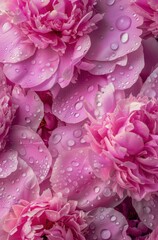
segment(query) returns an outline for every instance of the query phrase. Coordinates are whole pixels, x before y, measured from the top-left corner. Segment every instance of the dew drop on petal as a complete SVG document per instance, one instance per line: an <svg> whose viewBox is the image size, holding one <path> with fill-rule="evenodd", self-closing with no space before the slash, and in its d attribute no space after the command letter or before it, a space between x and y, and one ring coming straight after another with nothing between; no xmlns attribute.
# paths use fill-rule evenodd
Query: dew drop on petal
<svg viewBox="0 0 158 240"><path fill-rule="evenodd" d="M56 134L54 135L52 140L53 144L56 144L60 142L62 138L63 137L59 134Z"/></svg>
<svg viewBox="0 0 158 240"><path fill-rule="evenodd" d="M119 47L119 44L117 42L113 42L110 46L112 50L116 51Z"/></svg>
<svg viewBox="0 0 158 240"><path fill-rule="evenodd" d="M116 26L119 30L123 31L129 29L129 28L131 25L131 18L127 16L122 16L118 18L116 22Z"/></svg>
<svg viewBox="0 0 158 240"><path fill-rule="evenodd" d="M121 34L121 42L124 43L128 42L129 38L129 37L128 33L125 33Z"/></svg>
<svg viewBox="0 0 158 240"><path fill-rule="evenodd" d="M101 238L104 240L109 239L111 236L111 232L109 230L105 229L101 231Z"/></svg>
<svg viewBox="0 0 158 240"><path fill-rule="evenodd" d="M112 6L115 2L115 0L107 0L106 2L108 6Z"/></svg>
<svg viewBox="0 0 158 240"><path fill-rule="evenodd" d="M3 33L4 33L8 31L12 28L12 25L8 22L7 22L3 24L2 29Z"/></svg>

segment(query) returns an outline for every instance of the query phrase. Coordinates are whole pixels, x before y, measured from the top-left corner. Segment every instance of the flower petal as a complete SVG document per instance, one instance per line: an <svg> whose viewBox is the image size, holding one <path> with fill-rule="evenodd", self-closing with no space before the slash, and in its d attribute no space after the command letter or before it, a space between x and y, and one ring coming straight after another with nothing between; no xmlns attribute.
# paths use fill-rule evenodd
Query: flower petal
<svg viewBox="0 0 158 240"><path fill-rule="evenodd" d="M84 74L80 75L78 80L76 84L71 83L67 88L60 90L58 94L53 103L53 110L54 115L58 117L61 121L63 121L67 123L77 123L82 121L86 119L87 115L84 107L84 103L86 102L90 104L94 105L95 97L96 93L98 90L98 85L105 81L102 77L98 77L90 75L86 74L88 73L82 73Z"/></svg>
<svg viewBox="0 0 158 240"><path fill-rule="evenodd" d="M144 199L140 201L133 200L132 202L133 206L135 209L139 217L144 224L150 229L155 229L158 224L158 211L157 207L158 203L158 197L155 193L155 195L153 195L147 200Z"/></svg>
<svg viewBox="0 0 158 240"><path fill-rule="evenodd" d="M142 17L138 17L130 6L130 3L125 0L113 1L112 4L104 3L106 1L102 0L98 2L98 11L105 13L103 20L98 23L98 27L96 31L94 31L90 34L91 42L91 47L86 56L87 59L92 60L105 61L110 60L110 61L118 58L138 49L141 43L141 39L140 36L142 31L138 28L143 22Z"/></svg>
<svg viewBox="0 0 158 240"><path fill-rule="evenodd" d="M88 240L96 239L99 240L107 239L118 240L130 240L131 238L127 236L127 233L126 233L128 226L127 222L124 216L119 212L114 209L110 208L98 208L98 209L91 211L89 214L90 219L92 219L90 224L89 227L86 238Z"/></svg>
<svg viewBox="0 0 158 240"><path fill-rule="evenodd" d="M35 54L30 58L24 61L14 64L5 64L4 67L4 72L8 79L13 82L20 85L24 88L29 88L34 87L40 84L41 84L51 77L56 71L58 67L59 61L59 57L57 53L55 51L48 47L47 49L43 49L37 50Z"/></svg>
<svg viewBox="0 0 158 240"><path fill-rule="evenodd" d="M17 86L15 86L12 92L12 95L14 99L14 101L19 107L16 112L16 115L14 119L14 124L18 125L29 126L32 130L36 131L37 130L42 119L44 115L44 109L42 101L40 99L36 93L30 90L26 91Z"/></svg>
<svg viewBox="0 0 158 240"><path fill-rule="evenodd" d="M22 33L18 28L14 26L9 22L6 21L6 17L4 16L0 16L0 62L7 63L7 62L12 63L16 63L20 61L22 61L29 58L30 57L35 53L35 46L31 43L24 43L25 39L25 38Z"/></svg>
<svg viewBox="0 0 158 240"><path fill-rule="evenodd" d="M21 199L28 200L28 201L36 199L36 198L39 194L39 187L36 176L35 175L32 170L22 159L18 158L18 165L17 169L2 181L0 181L0 201L1 209L0 214L1 212L1 217L9 211L10 207Z"/></svg>
<svg viewBox="0 0 158 240"><path fill-rule="evenodd" d="M9 139L10 148L15 149L18 151L20 157L32 168L36 175L40 183L41 182L46 178L46 177L49 171L51 164L52 161L50 153L41 139L38 134L37 135L34 131L27 127L17 125L13 126L10 132Z"/></svg>

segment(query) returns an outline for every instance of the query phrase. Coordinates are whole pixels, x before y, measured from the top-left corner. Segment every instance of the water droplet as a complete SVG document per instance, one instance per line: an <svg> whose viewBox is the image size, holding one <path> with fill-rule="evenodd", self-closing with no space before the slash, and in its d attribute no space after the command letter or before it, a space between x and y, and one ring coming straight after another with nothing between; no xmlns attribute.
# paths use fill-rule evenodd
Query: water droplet
<svg viewBox="0 0 158 240"><path fill-rule="evenodd" d="M81 115L79 113L75 113L74 117L75 116L77 118Z"/></svg>
<svg viewBox="0 0 158 240"><path fill-rule="evenodd" d="M27 116L25 119L26 123L30 123L31 121Z"/></svg>
<svg viewBox="0 0 158 240"><path fill-rule="evenodd" d="M149 207L144 207L144 211L148 214L151 212L151 208Z"/></svg>
<svg viewBox="0 0 158 240"><path fill-rule="evenodd" d="M30 110L30 106L27 104L26 103L25 109L28 113Z"/></svg>
<svg viewBox="0 0 158 240"><path fill-rule="evenodd" d="M53 144L56 144L60 142L62 138L63 137L59 134L55 134L52 139Z"/></svg>
<svg viewBox="0 0 158 240"><path fill-rule="evenodd" d="M113 42L110 47L111 47L111 49L115 51L119 48L119 44L117 42Z"/></svg>
<svg viewBox="0 0 158 240"><path fill-rule="evenodd" d="M119 30L123 31L128 29L131 25L131 18L127 16L122 16L118 18L116 22L116 26Z"/></svg>
<svg viewBox="0 0 158 240"><path fill-rule="evenodd" d="M99 187L95 187L94 189L95 193L97 193L101 190L100 189Z"/></svg>
<svg viewBox="0 0 158 240"><path fill-rule="evenodd" d="M82 133L82 132L79 128L77 131L76 129L73 133L74 137L78 138L81 137Z"/></svg>
<svg viewBox="0 0 158 240"><path fill-rule="evenodd" d="M125 33L121 34L121 41L122 43L126 43L129 39L129 37L128 33Z"/></svg>
<svg viewBox="0 0 158 240"><path fill-rule="evenodd" d="M83 106L83 102L79 101L81 102L77 102L75 105L75 108L77 111L81 109Z"/></svg>
<svg viewBox="0 0 158 240"><path fill-rule="evenodd" d="M38 150L39 152L43 152L43 148L40 146L39 145Z"/></svg>
<svg viewBox="0 0 158 240"><path fill-rule="evenodd" d="M115 0L107 0L106 2L108 6L112 6L115 2Z"/></svg>
<svg viewBox="0 0 158 240"><path fill-rule="evenodd" d="M75 141L73 140L68 140L67 144L69 144L67 145L71 147L75 145Z"/></svg>
<svg viewBox="0 0 158 240"><path fill-rule="evenodd" d="M12 25L8 22L7 22L3 24L2 29L3 33L8 32L12 27Z"/></svg>
<svg viewBox="0 0 158 240"><path fill-rule="evenodd" d="M76 161L72 161L72 165L76 167L80 166L78 165L80 164Z"/></svg>
<svg viewBox="0 0 158 240"><path fill-rule="evenodd" d="M73 168L72 170L72 167L68 167L67 170L68 172L72 172Z"/></svg>
<svg viewBox="0 0 158 240"><path fill-rule="evenodd" d="M109 239L111 236L111 232L109 230L105 229L101 231L101 238L104 240Z"/></svg>
<svg viewBox="0 0 158 240"><path fill-rule="evenodd" d="M104 195L104 196L108 197L111 196L111 190L108 188L106 188L103 193Z"/></svg>
<svg viewBox="0 0 158 240"><path fill-rule="evenodd" d="M90 86L89 86L87 90L89 91L87 92L92 92L94 90L94 86L92 85Z"/></svg>
<svg viewBox="0 0 158 240"><path fill-rule="evenodd" d="M111 216L111 220L113 223L116 219L116 216Z"/></svg>
<svg viewBox="0 0 158 240"><path fill-rule="evenodd" d="M83 48L79 45L76 49L78 50L76 51L79 51Z"/></svg>

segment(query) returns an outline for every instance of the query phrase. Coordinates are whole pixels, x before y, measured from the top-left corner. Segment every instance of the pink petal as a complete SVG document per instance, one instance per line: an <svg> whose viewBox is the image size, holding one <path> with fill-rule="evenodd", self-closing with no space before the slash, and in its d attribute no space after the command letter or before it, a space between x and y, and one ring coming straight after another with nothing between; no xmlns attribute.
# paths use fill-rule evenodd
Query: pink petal
<svg viewBox="0 0 158 240"><path fill-rule="evenodd" d="M150 75L147 79L143 85L141 90L141 94L149 97L154 98L158 97L158 66Z"/></svg>
<svg viewBox="0 0 158 240"><path fill-rule="evenodd" d="M89 240L95 239L100 240L106 239L117 240L130 240L131 238L127 236L126 229L127 231L128 226L127 222L124 216L119 212L114 209L110 208L98 208L98 209L91 211L89 214L90 219L92 219L88 230L86 239Z"/></svg>
<svg viewBox="0 0 158 240"><path fill-rule="evenodd" d="M99 11L105 13L103 20L98 23L98 29L90 34L91 40L91 47L86 56L87 59L92 60L102 61L113 60L121 57L129 53L138 49L141 43L141 39L140 36L142 31L138 28L143 22L142 17L138 17L130 6L129 2L125 0L113 1L112 4L104 3L106 1L102 0L98 2L98 7Z"/></svg>
<svg viewBox="0 0 158 240"><path fill-rule="evenodd" d="M17 152L12 150L6 150L5 152L1 152L0 155L0 179L3 180L1 179L5 178L11 174L11 173L16 171L18 163L17 156Z"/></svg>
<svg viewBox="0 0 158 240"><path fill-rule="evenodd" d="M37 180L32 170L22 159L18 158L18 165L17 170L12 173L7 177L0 182L0 194L1 198L0 199L1 213L1 217L9 211L10 207L21 199L23 199L29 201L36 199L36 197L38 197L39 192L39 188Z"/></svg>
<svg viewBox="0 0 158 240"><path fill-rule="evenodd" d="M147 78L151 73L155 67L158 62L158 56L157 51L158 53L158 47L157 40L154 38L146 38L148 39L144 39L142 43L143 45L144 52L145 66L141 74L141 78L142 76L143 80L146 80Z"/></svg>
<svg viewBox="0 0 158 240"><path fill-rule="evenodd" d="M77 123L82 121L87 118L87 115L84 107L84 103L88 103L94 105L95 97L96 93L98 90L98 85L105 81L102 77L98 77L90 75L86 73L82 73L82 75L79 75L79 78L76 84L71 83L67 88L61 90L58 94L53 103L53 110L54 115L58 117L61 121L63 121L67 123Z"/></svg>
<svg viewBox="0 0 158 240"><path fill-rule="evenodd" d="M154 229L155 229L158 224L158 207L157 209L158 201L158 197L155 193L155 195L153 195L147 200L144 199L140 201L133 200L133 205L141 221L149 228L153 230Z"/></svg>
<svg viewBox="0 0 158 240"><path fill-rule="evenodd" d="M38 134L37 134L29 128L27 127L15 125L16 126L13 126L10 132L9 138L10 146L13 149L17 150L20 157L32 168L36 175L40 183L41 182L46 178L46 177L49 171L51 165L52 159L50 153L41 139Z"/></svg>
<svg viewBox="0 0 158 240"><path fill-rule="evenodd" d="M92 61L92 63L96 65L95 66L92 70L88 71L92 74L97 75L101 75L108 74L114 71L114 70L116 66L116 65L125 66L127 63L127 55L124 56L119 59L111 61Z"/></svg>
<svg viewBox="0 0 158 240"><path fill-rule="evenodd" d="M88 154L89 148L77 148L70 151L63 151L56 161L54 165L53 172L52 171L51 181L52 187L55 192L62 192L62 194L70 199L77 200L78 202L78 207L82 209L89 210L96 207L101 206L105 206L109 207L118 205L122 200L118 198L116 194L112 192L110 188L109 183L105 183L95 176L91 167L89 163Z"/></svg>
<svg viewBox="0 0 158 240"><path fill-rule="evenodd" d="M68 126L62 126L57 128L53 131L49 140L49 149L53 159L54 160L57 158L59 154L63 152L65 150L70 150L75 147L85 147L88 145L84 139L84 136L86 133L85 129L83 127L84 123L80 124L82 123Z"/></svg>
<svg viewBox="0 0 158 240"><path fill-rule="evenodd" d="M107 77L107 78L110 83L112 81L116 89L125 89L129 88L137 81L142 70L144 66L144 60L143 49L141 46L139 49L132 53L128 55L128 61L126 66L116 66L115 71L110 74Z"/></svg>
<svg viewBox="0 0 158 240"><path fill-rule="evenodd" d="M36 93L30 90L26 91L17 86L15 86L12 92L12 95L14 99L14 102L19 106L17 112L16 110L16 115L14 120L14 124L19 125L28 126L35 131L37 130L42 119L44 115L44 109L42 101L40 99Z"/></svg>
<svg viewBox="0 0 158 240"><path fill-rule="evenodd" d="M49 48L37 50L35 54L33 56L26 60L15 64L5 64L4 67L4 72L8 79L15 83L20 85L24 88L28 88L37 86L37 85L41 84L51 77L56 71L58 67L59 61L59 57L57 53L55 51L48 47Z"/></svg>
<svg viewBox="0 0 158 240"><path fill-rule="evenodd" d="M25 40L24 36L23 36L21 31L10 23L6 21L6 17L4 16L0 16L0 62L6 63L7 62L12 63L16 63L24 60L27 59L32 56L35 52L35 47L33 44L29 43L23 43Z"/></svg>

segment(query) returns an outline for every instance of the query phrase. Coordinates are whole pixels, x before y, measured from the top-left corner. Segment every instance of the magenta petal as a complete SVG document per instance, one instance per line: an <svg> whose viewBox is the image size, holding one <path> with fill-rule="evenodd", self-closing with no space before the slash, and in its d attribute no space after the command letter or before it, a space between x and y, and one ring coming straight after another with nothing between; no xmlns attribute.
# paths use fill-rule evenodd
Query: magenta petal
<svg viewBox="0 0 158 240"><path fill-rule="evenodd" d="M158 207L157 209L158 203L158 197L155 193L155 195L153 195L147 200L144 199L140 201L133 200L133 206L135 209L139 217L144 224L149 228L153 230L154 229L155 229L158 224Z"/></svg>
<svg viewBox="0 0 158 240"><path fill-rule="evenodd" d="M11 174L11 173L16 171L18 162L17 157L17 152L12 150L7 150L9 151L1 152L0 155L0 179L1 179L5 178Z"/></svg>
<svg viewBox="0 0 158 240"><path fill-rule="evenodd" d="M13 126L10 132L9 139L10 143L10 147L17 150L19 154L20 157L32 168L36 175L40 183L41 182L46 178L46 177L49 171L52 161L51 155L45 145L41 139L38 134L37 134L29 128L27 127L21 126L15 125L17 126Z"/></svg>
<svg viewBox="0 0 158 240"><path fill-rule="evenodd" d="M132 53L128 55L128 59L127 64L126 66L116 66L116 67L113 73L109 74L107 77L108 81L110 82L112 81L116 89L125 89L129 88L137 81L142 70L144 66L144 60L143 49L141 46L139 49Z"/></svg>
<svg viewBox="0 0 158 240"><path fill-rule="evenodd" d="M10 174L7 178L3 179L3 181L0 181L0 196L1 216L7 213L11 206L17 202L19 201L17 200L23 199L29 201L30 201L37 198L39 194L39 187L36 176L35 175L32 170L22 159L18 158L18 165L17 170Z"/></svg>
<svg viewBox="0 0 158 240"><path fill-rule="evenodd" d="M10 80L15 83L20 85L24 88L29 88L34 87L37 85L41 84L51 77L56 71L58 67L59 61L59 57L57 53L55 51L48 47L47 49L43 49L37 50L35 54L30 58L24 61L14 64L5 64L4 67L4 72L8 78Z"/></svg>
<svg viewBox="0 0 158 240"><path fill-rule="evenodd" d="M91 47L86 56L87 59L94 60L102 61L113 60L123 56L129 53L138 49L141 43L141 39L140 36L142 31L138 28L142 23L142 17L138 17L129 5L130 5L129 1L123 0L117 1L113 1L113 4L106 4L104 0L100 0L102 1L98 1L98 7L99 11L105 13L103 19L98 24L98 29L90 34L91 42Z"/></svg>
<svg viewBox="0 0 158 240"><path fill-rule="evenodd" d="M7 22L6 21L6 17L2 16L0 16L0 62L7 63L5 62L14 63L25 60L26 59L33 55L35 51L35 48L33 44L29 43L23 43L24 39L25 41L24 37L19 29L12 25L11 23Z"/></svg>
<svg viewBox="0 0 158 240"><path fill-rule="evenodd" d="M65 150L70 150L75 147L84 147L88 145L84 139L84 135L86 134L85 128L84 130L83 125L84 123L80 124L77 124L73 125L63 126L56 128L52 133L49 140L49 149L53 159L55 160L58 156L61 153Z"/></svg>
<svg viewBox="0 0 158 240"><path fill-rule="evenodd" d="M84 107L84 104L87 103L94 105L96 93L98 90L98 85L105 81L102 77L98 77L86 74L85 72L84 74L80 75L78 80L77 83L71 83L67 88L60 90L58 94L53 103L53 111L54 115L58 117L61 121L63 121L67 123L77 123L82 121L86 119L87 118L87 114Z"/></svg>
<svg viewBox="0 0 158 240"><path fill-rule="evenodd" d="M99 240L107 239L110 240L130 240L131 238L127 236L127 233L126 233L128 226L127 222L124 216L119 212L114 209L110 208L99 208L95 210L94 210L89 213L89 218L91 219L89 227L86 238L88 240L96 239Z"/></svg>
<svg viewBox="0 0 158 240"><path fill-rule="evenodd" d="M52 189L56 192L62 192L62 194L70 199L77 200L78 202L78 207L82 209L89 210L99 206L113 207L119 204L122 200L118 198L118 196L114 193L112 191L108 182L106 183L102 181L94 175L93 171L89 163L88 154L89 148L77 148L70 151L62 151L62 153L55 162L51 178Z"/></svg>
<svg viewBox="0 0 158 240"><path fill-rule="evenodd" d="M28 126L35 131L37 130L42 119L44 115L44 109L42 101L40 99L36 93L30 90L26 91L17 86L15 86L13 90L12 95L14 99L14 102L19 106L16 112L16 115L14 120L14 124L19 125Z"/></svg>
<svg viewBox="0 0 158 240"><path fill-rule="evenodd" d="M143 85L141 90L141 94L152 98L157 98L158 96L158 66L150 75L147 79Z"/></svg>
<svg viewBox="0 0 158 240"><path fill-rule="evenodd" d="M116 65L125 66L127 63L127 55L124 56L119 59L112 61L92 61L92 63L96 65L95 66L92 70L89 71L91 74L98 75L110 74L108 73L113 72L116 66Z"/></svg>

